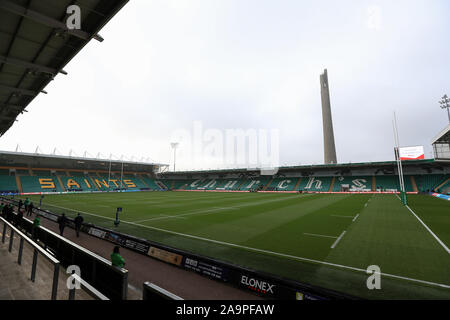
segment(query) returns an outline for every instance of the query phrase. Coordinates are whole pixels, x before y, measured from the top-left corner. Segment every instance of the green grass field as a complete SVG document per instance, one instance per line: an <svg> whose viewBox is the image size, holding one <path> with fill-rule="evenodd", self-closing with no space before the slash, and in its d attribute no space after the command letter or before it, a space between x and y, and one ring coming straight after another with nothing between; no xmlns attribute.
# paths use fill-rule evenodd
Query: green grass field
<svg viewBox="0 0 450 320"><path fill-rule="evenodd" d="M119 231L206 256L303 282L328 288L369 299L450 299L450 203L424 195L409 196L409 206L416 216L394 195L288 194L182 192L138 192L124 193L46 195L42 206L56 213L66 212L70 217L81 211L86 221L112 229L116 207L123 207ZM371 265L378 265L381 270L381 290L369 290L366 285L368 275L365 270ZM39 196L31 196L32 201L39 204Z"/></svg>

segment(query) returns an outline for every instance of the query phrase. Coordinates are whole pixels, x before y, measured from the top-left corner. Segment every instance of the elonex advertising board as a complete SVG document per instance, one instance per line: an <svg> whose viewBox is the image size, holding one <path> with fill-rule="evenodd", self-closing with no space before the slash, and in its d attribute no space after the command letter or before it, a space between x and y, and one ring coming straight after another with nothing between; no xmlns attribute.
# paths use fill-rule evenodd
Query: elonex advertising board
<svg viewBox="0 0 450 320"><path fill-rule="evenodd" d="M405 160L418 160L425 159L424 148L423 146L414 146L412 147L402 147L398 150L400 150L400 158L402 161Z"/></svg>

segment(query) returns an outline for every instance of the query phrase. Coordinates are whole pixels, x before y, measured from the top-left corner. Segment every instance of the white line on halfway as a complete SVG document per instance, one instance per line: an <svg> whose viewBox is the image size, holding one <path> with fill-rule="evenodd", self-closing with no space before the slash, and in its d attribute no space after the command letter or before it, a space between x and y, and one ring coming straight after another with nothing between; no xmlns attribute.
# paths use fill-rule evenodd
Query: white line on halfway
<svg viewBox="0 0 450 320"><path fill-rule="evenodd" d="M174 216L162 214L159 216L164 217L165 217L177 219L185 219L187 218Z"/></svg>
<svg viewBox="0 0 450 320"><path fill-rule="evenodd" d="M338 243L342 238L345 234L346 232L347 231L343 231L341 234L333 244L332 243L331 249L334 249Z"/></svg>
<svg viewBox="0 0 450 320"><path fill-rule="evenodd" d="M236 210L236 208L220 208L216 207L218 208L213 208L199 211L197 210L194 212L189 211L189 213L174 215L164 215L157 217L142 220L136 221L133 223L138 223L150 221L165 219L176 218L181 218L187 216L200 214L224 210Z"/></svg>
<svg viewBox="0 0 450 320"><path fill-rule="evenodd" d="M121 221L125 223L159 231L204 241L251 251L263 253L278 256L292 259L302 261L330 266L345 269L366 273L368 271L360 268L331 263L329 262L318 260L295 256L266 250L243 246L231 243L201 237L177 232L154 227L150 226L142 225L131 222L125 221ZM406 277L385 273L380 273L380 275L388 277L393 278L435 286L450 289L450 285L442 284L423 280ZM115 219L90 213L72 209L60 207L60 208L83 213L90 215L95 216L109 220L115 220Z"/></svg>
<svg viewBox="0 0 450 320"><path fill-rule="evenodd" d="M305 235L320 237L331 238L337 239L339 237L324 235L309 233L302 233Z"/></svg>
<svg viewBox="0 0 450 320"><path fill-rule="evenodd" d="M355 217L353 216L348 216L334 215L330 215L330 216L342 218L349 218L353 219Z"/></svg>
<svg viewBox="0 0 450 320"><path fill-rule="evenodd" d="M227 209L238 209L245 206L250 206L256 203L263 203L283 201L293 199L289 197L286 198L279 198L270 200L260 201L254 201L247 203L241 205L241 206L237 207L235 206L226 208ZM114 221L115 219L95 214L73 209L46 203L46 205L75 212L78 212L97 217L104 218L109 220ZM158 220L171 218L176 216L171 216L163 217L159 216L161 217L156 217L143 220L141 220L133 222L122 220L120 220L126 223L133 223L137 224L137 223L149 221L154 220ZM190 214L185 214L177 215L178 217L187 215L191 215L198 214L202 212L217 211L217 208L213 210L209 209L205 211L192 210L186 211ZM302 198L307 196L308 195L303 195ZM220 208L220 210L224 210L225 208Z"/></svg>

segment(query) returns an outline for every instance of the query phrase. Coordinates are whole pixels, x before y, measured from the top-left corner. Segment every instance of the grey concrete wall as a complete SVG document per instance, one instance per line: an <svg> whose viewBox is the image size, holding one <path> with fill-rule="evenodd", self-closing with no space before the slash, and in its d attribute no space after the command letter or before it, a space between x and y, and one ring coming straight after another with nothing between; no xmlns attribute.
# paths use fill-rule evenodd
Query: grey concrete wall
<svg viewBox="0 0 450 320"><path fill-rule="evenodd" d="M325 69L324 73L320 76L321 88L322 109L323 125L324 152L324 164L330 164L337 163L337 160L335 144L334 133L332 119L331 107L329 89L327 70Z"/></svg>

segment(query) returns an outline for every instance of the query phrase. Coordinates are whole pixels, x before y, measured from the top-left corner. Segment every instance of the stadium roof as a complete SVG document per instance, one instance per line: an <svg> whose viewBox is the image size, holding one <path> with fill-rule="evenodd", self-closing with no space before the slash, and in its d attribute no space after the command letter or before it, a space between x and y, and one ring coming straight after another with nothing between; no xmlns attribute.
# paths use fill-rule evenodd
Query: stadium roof
<svg viewBox="0 0 450 320"><path fill-rule="evenodd" d="M347 170L351 170L361 168L368 168L383 169L397 166L397 161L383 161L381 162L370 162L352 163L311 165L291 166L278 167L278 173L287 171L296 172L300 171L304 172L315 171L321 171L336 170L336 172L344 172ZM162 173L165 175L176 175L207 174L226 174L233 173L237 174L254 173L262 170L258 168L242 168L238 169L229 169L207 170L177 171L176 172L170 171ZM414 165L426 168L440 166L442 162L432 159L426 159L424 160L416 160L402 161L403 165Z"/></svg>
<svg viewBox="0 0 450 320"><path fill-rule="evenodd" d="M56 155L50 155L31 153L0 151L0 167L43 168L47 169L74 170L100 170L98 171L108 170L111 161L111 169L114 171L121 171L122 162L124 165L124 171L133 172L151 171L155 167L168 166L164 164L155 163L137 162L121 160L115 160L94 158L76 157Z"/></svg>
<svg viewBox="0 0 450 320"><path fill-rule="evenodd" d="M432 144L441 143L450 143L450 124L443 130L433 139Z"/></svg>
<svg viewBox="0 0 450 320"><path fill-rule="evenodd" d="M98 33L103 26L130 0L0 0L0 137L15 123L16 119L39 93L47 93L43 90L58 73L67 74L63 69L80 50L92 39L104 41ZM81 8L81 30L68 30L65 21L69 15L66 9L73 4Z"/></svg>

